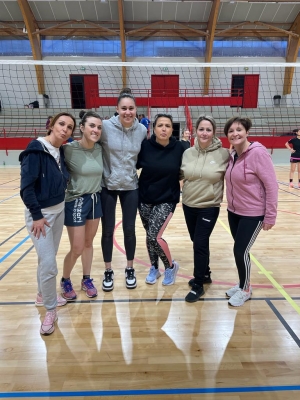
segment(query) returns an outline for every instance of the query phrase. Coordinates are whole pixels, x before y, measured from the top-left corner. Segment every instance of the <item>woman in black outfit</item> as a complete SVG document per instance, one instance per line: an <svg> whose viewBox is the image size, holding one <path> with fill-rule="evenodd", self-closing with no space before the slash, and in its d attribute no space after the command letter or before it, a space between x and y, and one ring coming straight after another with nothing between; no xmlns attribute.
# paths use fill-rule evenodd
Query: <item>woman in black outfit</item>
<svg viewBox="0 0 300 400"><path fill-rule="evenodd" d="M145 283L154 284L161 275L158 268L158 260L161 259L165 268L164 278L162 284L166 286L174 284L179 267L178 263L172 260L168 245L162 237L162 235L168 223L172 217L180 197L179 174L182 156L184 149L181 143L172 137L173 127L173 123L172 116L167 114L157 114L153 124L154 133L149 140L144 140L138 158L137 168L143 168L139 180L139 210L141 219L146 232L146 243L151 263L151 267Z"/></svg>

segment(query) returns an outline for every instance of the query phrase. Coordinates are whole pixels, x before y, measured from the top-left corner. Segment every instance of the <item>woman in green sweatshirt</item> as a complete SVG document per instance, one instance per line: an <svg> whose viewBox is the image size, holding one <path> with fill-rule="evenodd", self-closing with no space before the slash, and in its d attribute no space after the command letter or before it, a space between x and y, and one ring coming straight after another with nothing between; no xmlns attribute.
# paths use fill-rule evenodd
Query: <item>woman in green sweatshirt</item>
<svg viewBox="0 0 300 400"><path fill-rule="evenodd" d="M181 170L181 177L184 181L182 193L182 200L184 213L187 226L194 249L194 278L189 283L191 290L185 298L186 302L196 302L204 293L203 285L205 277L205 273L209 265L209 239L218 217L221 203L223 198L224 182L224 177L229 158L229 153L228 149L223 149L221 141L215 136L216 132L216 124L213 117L204 115L199 117L196 123L196 137L195 146L185 151L183 155Z"/></svg>

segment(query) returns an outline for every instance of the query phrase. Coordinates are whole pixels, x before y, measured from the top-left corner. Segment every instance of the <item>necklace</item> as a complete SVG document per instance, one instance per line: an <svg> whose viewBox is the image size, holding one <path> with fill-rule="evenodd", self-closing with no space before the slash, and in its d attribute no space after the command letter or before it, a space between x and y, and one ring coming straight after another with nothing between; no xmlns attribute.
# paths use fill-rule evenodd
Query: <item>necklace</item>
<svg viewBox="0 0 300 400"><path fill-rule="evenodd" d="M57 148L61 147L59 145L58 147L53 144L49 136L45 138L53 147Z"/></svg>

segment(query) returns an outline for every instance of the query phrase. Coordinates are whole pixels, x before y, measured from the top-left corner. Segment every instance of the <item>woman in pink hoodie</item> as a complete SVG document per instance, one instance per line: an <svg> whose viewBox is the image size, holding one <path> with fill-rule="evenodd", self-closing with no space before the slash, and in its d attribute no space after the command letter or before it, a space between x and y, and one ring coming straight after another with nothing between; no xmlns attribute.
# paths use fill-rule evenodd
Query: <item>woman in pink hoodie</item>
<svg viewBox="0 0 300 400"><path fill-rule="evenodd" d="M239 276L239 284L228 290L225 295L229 298L229 304L233 306L242 306L245 302L251 298L252 291L250 283L250 272L251 266L249 252L257 237L261 229L268 230L272 228L275 224L277 212L278 186L272 161L270 155L265 147L258 142L248 142L248 136L252 123L250 119L239 117L233 117L227 121L224 128L224 132L234 149L231 154L229 164L225 175L228 206L228 219L232 236L234 240L234 254Z"/></svg>

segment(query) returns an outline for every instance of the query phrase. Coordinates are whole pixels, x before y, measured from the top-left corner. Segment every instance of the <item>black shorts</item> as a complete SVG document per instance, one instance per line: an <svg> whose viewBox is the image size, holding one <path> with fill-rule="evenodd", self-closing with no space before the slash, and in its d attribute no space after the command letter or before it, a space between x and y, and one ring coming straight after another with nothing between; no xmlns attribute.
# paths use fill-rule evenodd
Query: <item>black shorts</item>
<svg viewBox="0 0 300 400"><path fill-rule="evenodd" d="M296 156L293 156L293 154L290 158L290 163L296 163L300 162L300 157Z"/></svg>
<svg viewBox="0 0 300 400"><path fill-rule="evenodd" d="M78 226L84 226L87 220L91 220L99 218L103 216L100 195L100 193L95 193L93 194L86 194L77 198L72 201L65 203L65 220L64 224L71 227Z"/></svg>

